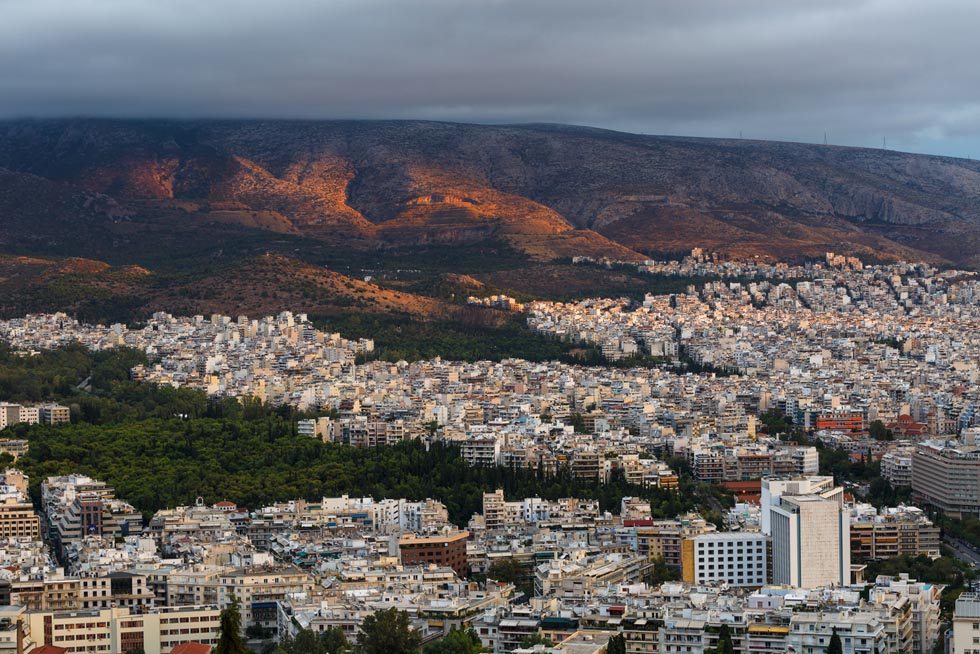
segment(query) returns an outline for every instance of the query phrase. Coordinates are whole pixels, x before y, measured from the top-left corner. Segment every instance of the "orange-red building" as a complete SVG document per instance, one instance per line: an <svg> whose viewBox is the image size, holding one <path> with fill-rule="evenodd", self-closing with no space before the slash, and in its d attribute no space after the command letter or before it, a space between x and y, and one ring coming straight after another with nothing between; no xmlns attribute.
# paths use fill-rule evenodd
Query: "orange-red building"
<svg viewBox="0 0 980 654"><path fill-rule="evenodd" d="M419 537L413 534L405 536L399 542L399 547L402 565L434 564L441 566L451 567L460 577L466 577L469 571L466 550L466 542L470 534L465 530L442 536Z"/></svg>
<svg viewBox="0 0 980 654"><path fill-rule="evenodd" d="M863 416L858 413L853 415L843 415L819 417L816 420L816 430L826 430L852 432L862 432L866 430L865 420Z"/></svg>

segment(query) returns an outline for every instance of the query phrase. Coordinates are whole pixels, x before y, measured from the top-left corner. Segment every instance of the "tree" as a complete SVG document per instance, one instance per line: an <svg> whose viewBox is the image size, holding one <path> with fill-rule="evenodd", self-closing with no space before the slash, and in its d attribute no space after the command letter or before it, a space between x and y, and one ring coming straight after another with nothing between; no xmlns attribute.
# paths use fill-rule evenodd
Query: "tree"
<svg viewBox="0 0 980 654"><path fill-rule="evenodd" d="M889 441L894 440L894 435L892 431L885 426L883 422L879 420L875 420L870 423L869 428L869 434L873 439L881 441Z"/></svg>
<svg viewBox="0 0 980 654"><path fill-rule="evenodd" d="M843 654L843 649L842 642L835 626L827 649L827 654Z"/></svg>
<svg viewBox="0 0 980 654"><path fill-rule="evenodd" d="M734 654L734 644L730 629L728 624L722 624L719 633L718 641L716 649L717 654Z"/></svg>
<svg viewBox="0 0 980 654"><path fill-rule="evenodd" d="M520 647L523 649L528 649L533 647L534 645L541 644L547 647L552 647L554 643L551 639L538 632L533 633L533 634L526 636L521 640Z"/></svg>
<svg viewBox="0 0 980 654"><path fill-rule="evenodd" d="M610 639L606 650L606 654L626 654L626 645L625 636L622 634L617 634Z"/></svg>
<svg viewBox="0 0 980 654"><path fill-rule="evenodd" d="M411 625L408 614L395 608L378 611L364 619L359 629L356 650L358 654L407 654L417 652L421 643L421 637Z"/></svg>
<svg viewBox="0 0 980 654"><path fill-rule="evenodd" d="M331 627L319 635L311 629L302 629L294 636L286 635L282 638L277 646L270 650L270 654L336 654L349 648L345 637L343 641L345 649L330 649L338 644L330 642L334 629L340 630L340 635L343 639L342 629Z"/></svg>
<svg viewBox="0 0 980 654"><path fill-rule="evenodd" d="M643 581L650 586L658 586L667 581L676 581L680 579L680 576L675 569L667 566L663 557L655 557L652 562L652 566L644 576Z"/></svg>
<svg viewBox="0 0 980 654"><path fill-rule="evenodd" d="M320 636L321 643L323 644L323 650L328 654L343 654L351 649L349 641L340 626L330 626Z"/></svg>
<svg viewBox="0 0 980 654"><path fill-rule="evenodd" d="M734 644L730 629L727 624L722 624L718 633L718 638L715 647L705 649L706 654L734 654Z"/></svg>
<svg viewBox="0 0 980 654"><path fill-rule="evenodd" d="M217 643L212 650L212 654L251 654L241 638L241 617L238 599L233 595L231 605L221 611L219 630L220 635Z"/></svg>
<svg viewBox="0 0 980 654"><path fill-rule="evenodd" d="M491 579L499 582L513 584L518 591L523 593L529 597L534 597L534 588L533 583L529 575L529 571L514 558L509 557L502 559L496 560L490 567L487 572L487 579Z"/></svg>
<svg viewBox="0 0 980 654"><path fill-rule="evenodd" d="M484 651L482 643L477 635L472 629L468 630L460 630L454 628L443 638L427 645L424 649L424 654L477 654Z"/></svg>

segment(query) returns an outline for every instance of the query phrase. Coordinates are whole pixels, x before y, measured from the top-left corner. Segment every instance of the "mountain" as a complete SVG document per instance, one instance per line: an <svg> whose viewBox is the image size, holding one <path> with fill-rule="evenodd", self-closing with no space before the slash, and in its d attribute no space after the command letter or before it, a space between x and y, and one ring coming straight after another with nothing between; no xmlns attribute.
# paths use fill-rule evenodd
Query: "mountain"
<svg viewBox="0 0 980 654"><path fill-rule="evenodd" d="M272 315L284 309L297 308L323 318L355 311L362 314L397 315L410 319L452 319L460 316L461 308L443 300L386 288L279 255L264 255L189 276L157 275L139 266L112 266L104 262L85 258L47 259L16 256L0 256L0 317L12 317L34 312L67 311L89 322L126 322L161 310L181 314Z"/></svg>
<svg viewBox="0 0 980 654"><path fill-rule="evenodd" d="M783 258L818 256L829 250L875 258L912 258L968 266L980 265L980 164L967 160L876 150L787 143L646 136L555 125L489 126L425 122L347 121L158 121L64 120L0 122L0 250L16 254L94 256L117 263L155 264L175 254L194 257L322 248L372 254L454 245L499 247L540 262L580 254L630 259L700 247L732 255Z"/></svg>

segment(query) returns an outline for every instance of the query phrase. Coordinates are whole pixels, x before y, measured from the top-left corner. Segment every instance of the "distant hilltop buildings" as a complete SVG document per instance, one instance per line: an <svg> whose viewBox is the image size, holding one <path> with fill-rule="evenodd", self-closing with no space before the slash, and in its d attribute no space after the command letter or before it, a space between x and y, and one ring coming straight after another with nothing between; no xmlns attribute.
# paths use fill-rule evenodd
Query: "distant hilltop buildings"
<svg viewBox="0 0 980 654"><path fill-rule="evenodd" d="M467 298L467 305L484 307L508 311L521 312L525 310L526 305L522 304L513 298L502 294L482 298L471 296Z"/></svg>

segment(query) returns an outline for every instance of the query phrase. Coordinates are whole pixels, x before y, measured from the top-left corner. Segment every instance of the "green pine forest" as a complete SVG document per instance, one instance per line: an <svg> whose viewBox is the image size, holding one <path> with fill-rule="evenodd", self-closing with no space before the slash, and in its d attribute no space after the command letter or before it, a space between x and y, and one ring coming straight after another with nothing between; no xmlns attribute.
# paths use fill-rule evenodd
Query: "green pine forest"
<svg viewBox="0 0 980 654"><path fill-rule="evenodd" d="M346 494L375 497L434 498L446 503L452 521L461 525L482 508L482 492L502 487L509 498L538 496L549 499L564 497L597 498L605 511L617 512L622 495L648 497L655 516L672 516L697 507L718 520L717 509L729 500L717 486L695 482L689 475L682 475L680 492L639 488L617 477L602 485L575 480L565 471L547 478L537 470L468 467L456 448L440 443L406 442L390 447L362 449L316 441L296 434L296 420L304 416L290 407L272 407L252 400L210 399L202 392L128 381L128 369L146 358L134 350L91 352L81 346L73 345L27 358L5 346L0 348L0 399L33 402L55 399L71 407L74 423L57 427L19 424L4 430L3 436L30 440L30 452L17 463L31 477L32 493L47 476L77 472L97 477L116 487L117 494L148 516L160 508L192 503L199 496L209 503L226 499L251 508L278 501Z"/></svg>

